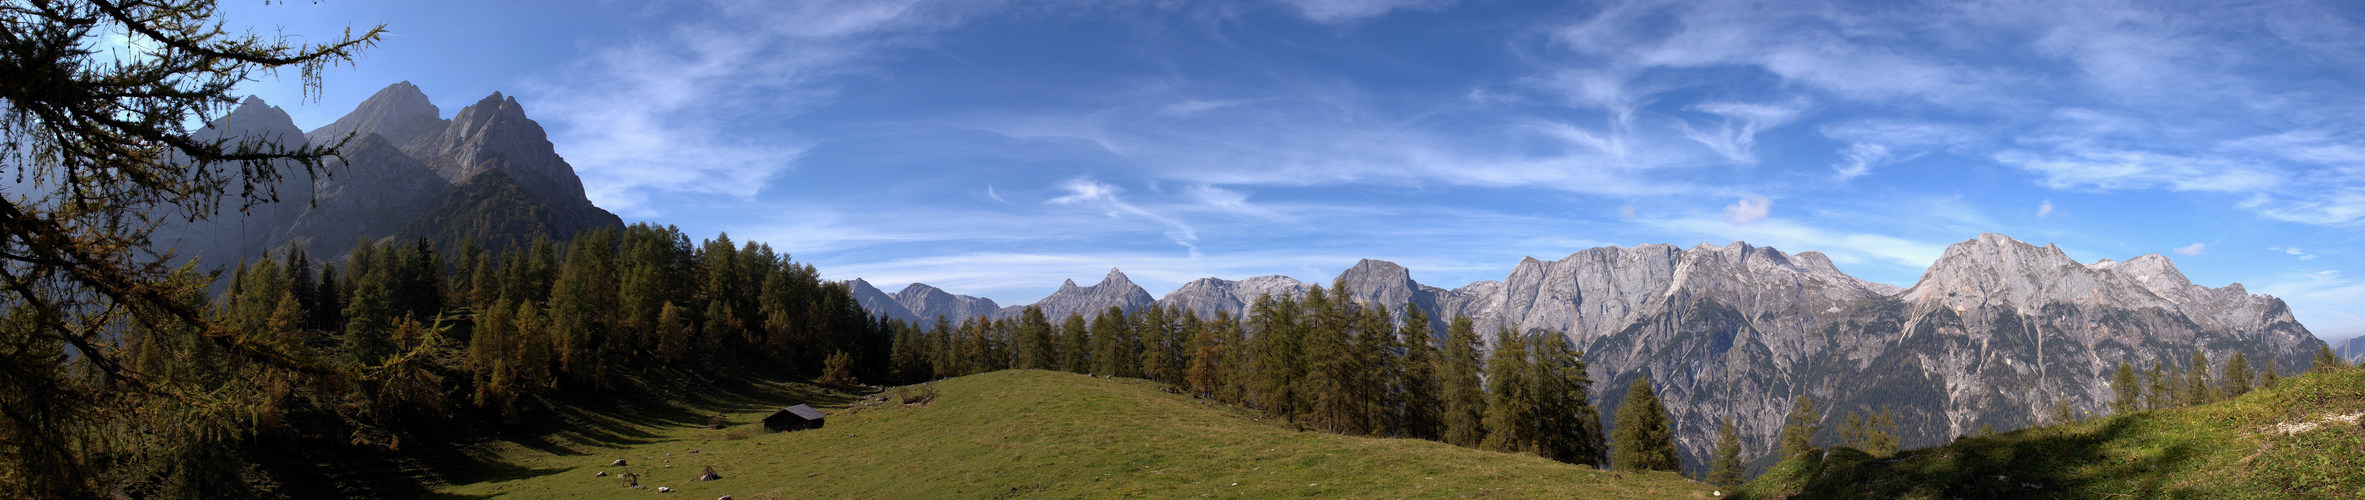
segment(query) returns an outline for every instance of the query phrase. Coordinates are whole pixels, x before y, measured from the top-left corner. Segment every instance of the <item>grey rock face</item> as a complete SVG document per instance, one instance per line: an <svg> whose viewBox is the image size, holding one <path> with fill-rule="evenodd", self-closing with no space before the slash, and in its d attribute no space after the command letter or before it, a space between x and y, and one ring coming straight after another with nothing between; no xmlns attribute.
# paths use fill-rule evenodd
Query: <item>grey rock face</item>
<svg viewBox="0 0 2365 500"><path fill-rule="evenodd" d="M339 258L348 252L357 240L395 234L405 223L417 217L449 184L418 161L403 154L380 134L371 134L347 143L341 156L342 166L314 183L315 197L313 203L291 228L290 243L302 245L317 258Z"/></svg>
<svg viewBox="0 0 2365 500"><path fill-rule="evenodd" d="M306 135L312 142L320 144L333 144L349 135L357 142L372 134L381 136L387 144L400 148L420 138L439 134L448 127L448 121L440 118L440 111L417 86L405 81L388 86L360 104L354 111L330 124L316 129Z"/></svg>
<svg viewBox="0 0 2365 500"><path fill-rule="evenodd" d="M1130 313L1150 306L1156 302L1148 292L1132 282L1119 270L1112 268L1102 281L1090 287L1079 287L1071 280L1066 280L1058 290L1032 305L1040 307L1047 318L1057 322L1073 314L1089 319L1111 307L1117 307ZM1023 312L1025 306L1013 306L999 310L998 317L1015 317Z"/></svg>
<svg viewBox="0 0 2365 500"><path fill-rule="evenodd" d="M1214 278L1203 278L1192 282L1154 302L1157 306L1171 309L1176 308L1204 318L1213 318L1221 311L1238 318L1260 297L1269 295L1277 299L1301 297L1312 286L1289 277L1275 275L1249 278L1237 281Z"/></svg>
<svg viewBox="0 0 2365 500"><path fill-rule="evenodd" d="M545 200L585 200L584 190L572 167L556 154L554 146L538 123L526 117L523 107L513 98L496 92L477 103L461 109L439 135L421 140L405 151L425 162L447 181L456 184L479 172L491 169L503 169L518 183Z"/></svg>
<svg viewBox="0 0 2365 500"><path fill-rule="evenodd" d="M215 178L226 181L221 198L197 219L176 207L159 216L164 223L150 235L155 250L173 252L175 265L197 257L209 267L230 265L238 260L237 256L258 255L287 241L287 231L313 198L312 178L300 167L290 162L277 165L281 177L274 183L249 187L242 184L237 164L213 165ZM197 141L224 141L234 148L245 144L261 150L293 150L307 146L301 130L295 126L287 113L251 96L240 105L208 126L190 134Z"/></svg>
<svg viewBox="0 0 2365 500"><path fill-rule="evenodd" d="M914 283L892 295L893 300L913 315L916 323L923 326L930 325L940 315L956 325L975 317L994 319L1001 308L990 299L952 294L925 284Z"/></svg>
<svg viewBox="0 0 2365 500"><path fill-rule="evenodd" d="M920 324L919 317L904 307L894 298L861 279L855 279L849 283L850 292L857 303L872 314L892 319L898 319L910 324Z"/></svg>
<svg viewBox="0 0 2365 500"><path fill-rule="evenodd" d="M2365 362L2365 335L2333 343L2336 354L2353 363Z"/></svg>
<svg viewBox="0 0 2365 500"><path fill-rule="evenodd" d="M447 122L437 117L437 110L416 87L406 82L389 86L361 104L354 112L306 135L284 111L253 98L191 136L200 140L224 139L294 148L350 139L315 177L292 165L281 165L282 179L271 187L279 201L246 205L236 186L206 218L186 223L187 214L169 214L153 235L155 250L176 252L176 262L201 257L209 267L220 267L301 245L317 258L341 257L358 238L430 237L449 247L460 237L505 236L514 240L537 232L563 239L583 230L622 223L616 216L590 203L571 167L557 156L538 124L526 118L516 101L496 94ZM486 203L456 189L454 180L494 170L531 193L533 203L494 199L527 214L478 214ZM489 219L488 231L509 231L518 235L453 234L445 220L425 221L431 215L467 221Z"/></svg>

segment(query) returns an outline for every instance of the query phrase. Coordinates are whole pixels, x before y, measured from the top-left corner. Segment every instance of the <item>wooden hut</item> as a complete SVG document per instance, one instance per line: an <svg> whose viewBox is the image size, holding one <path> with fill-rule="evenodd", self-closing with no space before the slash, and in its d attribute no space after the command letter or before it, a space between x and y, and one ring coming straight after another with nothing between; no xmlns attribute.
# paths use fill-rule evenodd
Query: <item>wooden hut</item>
<svg viewBox="0 0 2365 500"><path fill-rule="evenodd" d="M768 430L775 432L783 432L819 428L823 427L825 415L807 405L800 404L785 408L763 419L763 423Z"/></svg>

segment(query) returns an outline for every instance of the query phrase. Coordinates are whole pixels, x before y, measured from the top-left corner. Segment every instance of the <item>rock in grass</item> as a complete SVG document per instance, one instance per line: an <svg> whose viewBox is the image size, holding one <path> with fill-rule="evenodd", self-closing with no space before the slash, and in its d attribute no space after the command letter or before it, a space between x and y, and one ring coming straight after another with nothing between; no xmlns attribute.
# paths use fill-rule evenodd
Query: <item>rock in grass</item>
<svg viewBox="0 0 2365 500"><path fill-rule="evenodd" d="M618 467L627 466L627 462L625 459L619 458L610 463L609 466Z"/></svg>

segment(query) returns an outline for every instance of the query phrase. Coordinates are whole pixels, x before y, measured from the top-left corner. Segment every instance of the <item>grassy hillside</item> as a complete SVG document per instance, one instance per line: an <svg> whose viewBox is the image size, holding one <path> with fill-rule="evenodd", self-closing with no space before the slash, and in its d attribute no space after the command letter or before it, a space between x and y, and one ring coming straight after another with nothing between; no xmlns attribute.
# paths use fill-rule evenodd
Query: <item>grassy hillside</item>
<svg viewBox="0 0 2365 500"><path fill-rule="evenodd" d="M1901 452L1891 459L1877 459L1846 448L1791 457L1740 489L1744 498L2365 498L2365 429L2359 426L2365 412L2365 370L2346 370L2285 380L2279 386L2230 401L2183 409L2139 412L2083 422L1961 440L1947 446Z"/></svg>
<svg viewBox="0 0 2365 500"><path fill-rule="evenodd" d="M632 427L630 439L583 443L579 446L497 445L499 457L517 472L482 482L451 486L438 492L449 497L611 498L656 493L623 489L613 475L629 470L641 474L642 485L674 487L682 498L822 498L1315 497L1384 498L1415 497L1710 498L1710 489L1670 473L1620 474L1552 462L1537 457L1472 450L1427 441L1352 437L1291 430L1242 411L1162 391L1153 383L1041 371L1005 371L936 382L937 398L925 405L904 405L884 394L824 408L831 415L824 429L776 434L757 432L757 421L768 412L753 409L726 414L733 427L718 430L667 421ZM714 482L689 481L707 465L725 478ZM626 458L631 467L606 467L616 458Z"/></svg>

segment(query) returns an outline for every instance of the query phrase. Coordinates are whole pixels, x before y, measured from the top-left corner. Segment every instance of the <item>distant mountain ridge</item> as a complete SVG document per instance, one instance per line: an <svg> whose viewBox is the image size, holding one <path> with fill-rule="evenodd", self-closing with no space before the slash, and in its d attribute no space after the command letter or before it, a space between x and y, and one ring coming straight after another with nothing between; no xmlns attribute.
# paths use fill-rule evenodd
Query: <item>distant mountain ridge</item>
<svg viewBox="0 0 2365 500"><path fill-rule="evenodd" d="M1586 353L1597 406L1609 415L1629 382L1648 375L1676 422L1678 443L1689 464L1705 464L1718 420L1733 416L1752 457L1772 448L1794 396L1811 396L1826 413L1821 443L1836 441L1839 419L1852 411L1894 407L1905 446L1938 444L1984 425L2011 430L2035 423L2057 403L2082 411L2103 411L2114 398L2108 375L2123 360L2144 368L2163 362L2181 365L2196 351L2207 351L2214 370L2235 350L2246 352L2253 369L2297 373L2322 344L2294 319L2280 299L2248 293L2239 283L2213 288L2192 284L2163 256L2152 254L2121 261L2077 262L2052 245L2038 247L1995 233L1951 245L1914 286L1901 289L1848 276L1818 252L1789 253L1739 242L1726 245L1606 247L1581 250L1555 262L1524 258L1504 280L1475 282L1453 290L1422 285L1396 264L1366 258L1334 278L1357 303L1384 306L1399 317L1405 304L1426 310L1437 333L1453 315L1470 316L1483 331L1560 332ZM1055 321L1074 311L1087 317L1111 305L1132 310L1155 305L1206 314L1243 311L1259 294L1300 295L1312 286L1279 275L1242 280L1200 279L1155 300L1116 270L1092 288L1067 283L1040 304ZM1011 306L988 318L1008 317L1025 306Z"/></svg>
<svg viewBox="0 0 2365 500"><path fill-rule="evenodd" d="M279 200L242 208L229 199L206 219L160 227L154 239L158 250L173 250L177 260L200 258L212 268L301 245L317 259L343 256L359 238L399 241L424 237L446 252L456 252L463 241L474 240L492 252L523 246L539 234L562 241L591 228L622 225L621 218L590 203L572 166L557 154L540 125L527 117L518 102L497 92L446 120L418 87L402 81L384 88L358 105L353 112L307 133L297 129L285 111L252 97L214 123L194 133L197 137L270 142L290 146L343 144L341 153L319 177L307 178L299 170L286 174L275 187Z"/></svg>

